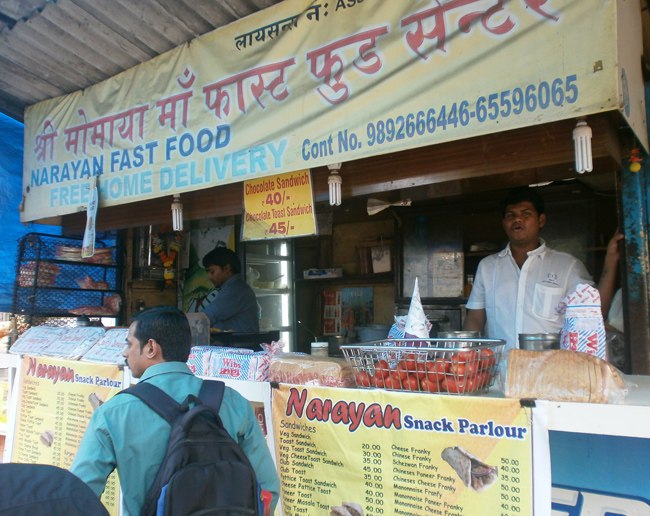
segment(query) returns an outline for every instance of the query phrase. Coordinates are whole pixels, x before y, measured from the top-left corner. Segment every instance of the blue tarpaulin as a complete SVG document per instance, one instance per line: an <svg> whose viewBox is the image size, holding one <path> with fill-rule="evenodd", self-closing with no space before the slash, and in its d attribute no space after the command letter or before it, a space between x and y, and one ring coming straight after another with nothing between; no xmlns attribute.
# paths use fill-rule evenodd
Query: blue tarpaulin
<svg viewBox="0 0 650 516"><path fill-rule="evenodd" d="M60 234L60 227L32 223L25 225L20 222L19 207L22 195L23 139L24 125L0 112L0 218L2 230L2 238L0 248L0 312L12 312L13 289L16 271L18 247L19 241L26 233L35 232L54 234Z"/></svg>

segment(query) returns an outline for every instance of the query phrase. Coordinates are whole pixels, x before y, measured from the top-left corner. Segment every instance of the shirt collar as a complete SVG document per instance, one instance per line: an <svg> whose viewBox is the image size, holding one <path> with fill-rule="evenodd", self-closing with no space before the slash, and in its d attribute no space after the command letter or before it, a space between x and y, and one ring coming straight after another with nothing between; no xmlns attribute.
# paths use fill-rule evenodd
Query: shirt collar
<svg viewBox="0 0 650 516"><path fill-rule="evenodd" d="M229 283L238 281L241 277L241 273L237 273L232 275L222 283L218 290L224 289L223 288L224 286Z"/></svg>
<svg viewBox="0 0 650 516"><path fill-rule="evenodd" d="M145 381L155 376L171 373L182 373L192 375L193 374L185 362L172 361L168 362L164 362L148 367L140 379L140 381Z"/></svg>
<svg viewBox="0 0 650 516"><path fill-rule="evenodd" d="M528 256L537 256L535 255L543 256L547 249L546 243L544 239L540 238L540 245L535 249L527 253ZM509 242L506 247L498 253L499 257L504 257L512 254L510 246Z"/></svg>

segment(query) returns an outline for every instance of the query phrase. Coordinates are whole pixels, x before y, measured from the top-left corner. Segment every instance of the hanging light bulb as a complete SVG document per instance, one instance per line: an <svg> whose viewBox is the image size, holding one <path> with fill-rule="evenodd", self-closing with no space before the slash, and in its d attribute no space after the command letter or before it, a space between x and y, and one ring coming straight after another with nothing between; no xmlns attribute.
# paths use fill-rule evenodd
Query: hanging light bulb
<svg viewBox="0 0 650 516"><path fill-rule="evenodd" d="M183 231L183 206L179 194L173 194L173 201L171 205L172 217L172 227L173 231Z"/></svg>
<svg viewBox="0 0 650 516"><path fill-rule="evenodd" d="M593 169L591 141L592 135L592 131L584 118L578 120L576 127L573 129L573 136L575 151L575 168L577 173L581 174L585 172L591 172Z"/></svg>
<svg viewBox="0 0 650 516"><path fill-rule="evenodd" d="M342 179L339 173L341 167L341 163L334 163L327 166L330 171L330 174L328 178L329 192L329 204L332 206L336 205L337 206L341 205L342 196L341 191Z"/></svg>

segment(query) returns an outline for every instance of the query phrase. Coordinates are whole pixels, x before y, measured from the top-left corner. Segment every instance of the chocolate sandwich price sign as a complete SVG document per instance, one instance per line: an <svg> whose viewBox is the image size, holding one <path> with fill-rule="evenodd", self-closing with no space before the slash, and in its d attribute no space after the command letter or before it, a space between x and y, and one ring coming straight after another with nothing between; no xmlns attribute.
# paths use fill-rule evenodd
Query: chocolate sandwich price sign
<svg viewBox="0 0 650 516"><path fill-rule="evenodd" d="M288 514L379 515L457 515L490 514L507 516L533 513L531 408L521 408L520 401L488 398L418 395L394 392L280 385L273 393L273 418L277 462L280 474L283 509Z"/></svg>

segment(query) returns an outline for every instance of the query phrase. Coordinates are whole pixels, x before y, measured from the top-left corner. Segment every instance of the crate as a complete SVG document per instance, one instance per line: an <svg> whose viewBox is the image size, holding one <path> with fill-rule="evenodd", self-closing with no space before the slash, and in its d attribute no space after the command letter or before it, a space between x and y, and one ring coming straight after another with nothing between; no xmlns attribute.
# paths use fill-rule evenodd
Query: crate
<svg viewBox="0 0 650 516"><path fill-rule="evenodd" d="M461 395L487 392L494 382L501 363L505 341L496 339L447 338L449 339L395 339L375 341L357 345L344 345L340 347L346 359L354 370L357 387L364 388Z"/></svg>

